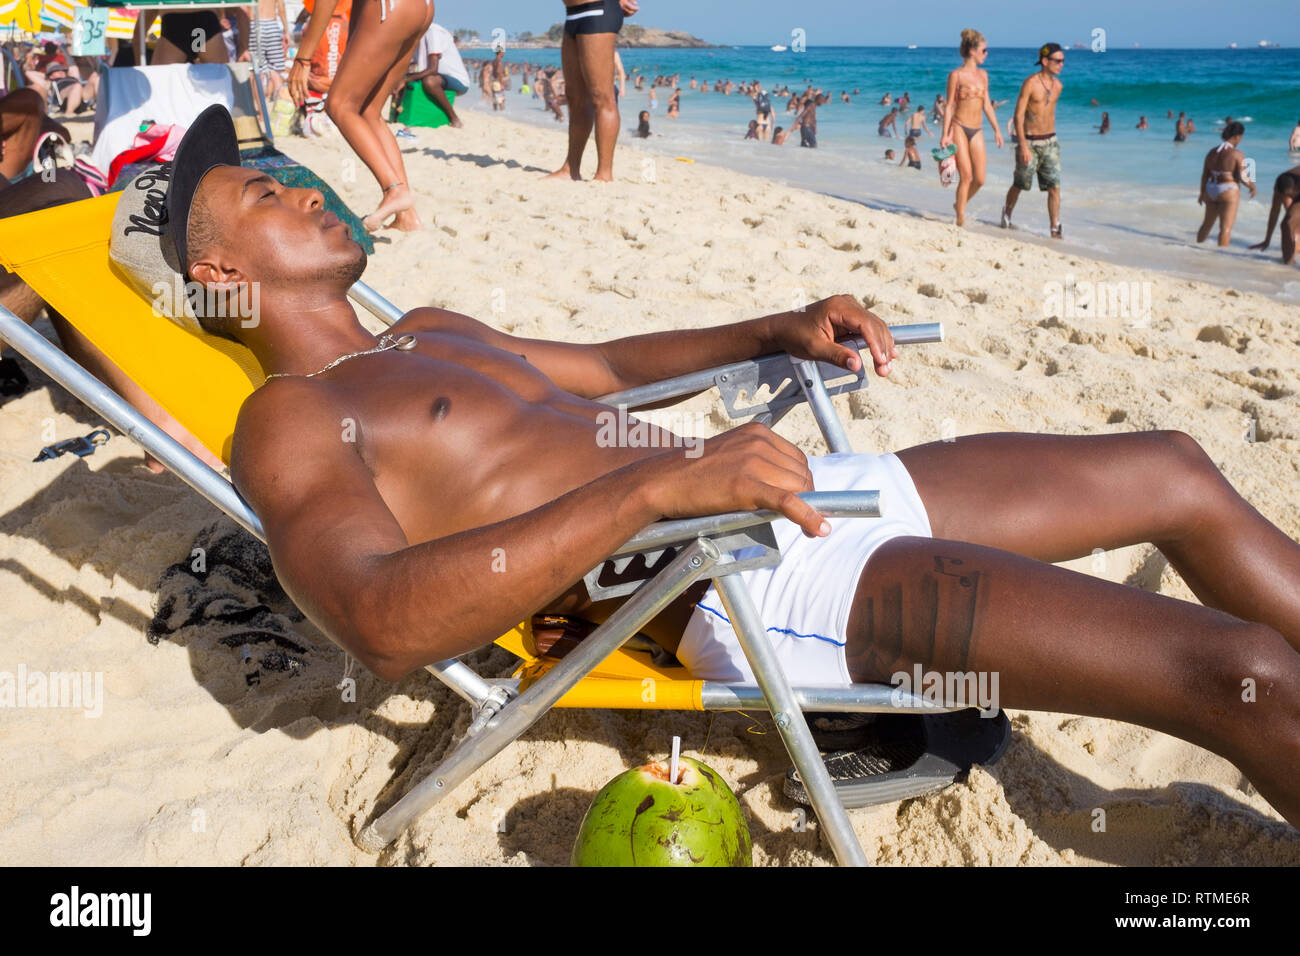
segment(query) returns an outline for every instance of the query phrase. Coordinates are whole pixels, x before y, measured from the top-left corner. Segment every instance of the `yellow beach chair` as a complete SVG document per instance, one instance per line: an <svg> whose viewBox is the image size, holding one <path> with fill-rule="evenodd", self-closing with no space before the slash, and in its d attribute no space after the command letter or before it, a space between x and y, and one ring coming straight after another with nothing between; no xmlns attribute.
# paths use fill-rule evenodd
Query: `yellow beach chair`
<svg viewBox="0 0 1300 956"><path fill-rule="evenodd" d="M769 709L834 851L843 864L867 862L802 715L804 711L899 713L955 710L905 694L887 685L857 685L846 688L792 688L776 664L750 597L734 572L780 561L769 524L777 516L769 512L737 513L655 523L585 577L593 598L630 595L616 613L557 663L530 652L529 624L520 624L497 642L521 658L519 669L508 679L483 679L457 659L433 664L427 669L472 704L475 713L465 739L438 768L363 829L356 840L363 848L376 852L399 836L413 820L519 736L552 706L702 710ZM226 339L190 333L158 314L112 271L107 252L117 193L0 221L0 265L17 274L219 458L228 462L236 414L245 398L264 381L252 352ZM807 400L833 452L849 449L829 396L865 384L865 371L857 374L780 354L696 373L601 399L628 409L661 403L716 385L730 415L774 423L797 403ZM260 522L228 480L193 456L31 327L0 307L0 336L254 535L264 539ZM758 681L756 686L700 681L681 666L665 667L623 645L680 593L700 578L713 578ZM829 516L878 516L877 492L813 493L807 499ZM388 325L402 312L359 282L350 297ZM898 343L940 342L942 327L934 324L893 328ZM630 579L607 584L609 570Z"/></svg>

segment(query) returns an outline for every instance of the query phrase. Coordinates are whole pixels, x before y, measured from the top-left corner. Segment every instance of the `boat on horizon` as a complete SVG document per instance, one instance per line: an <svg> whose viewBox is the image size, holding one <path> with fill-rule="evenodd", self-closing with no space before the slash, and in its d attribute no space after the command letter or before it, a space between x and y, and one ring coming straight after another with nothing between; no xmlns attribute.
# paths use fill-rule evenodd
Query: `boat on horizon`
<svg viewBox="0 0 1300 956"><path fill-rule="evenodd" d="M778 45L780 44L769 47L772 52L783 52L787 51L788 47L784 45Z"/></svg>
<svg viewBox="0 0 1300 956"><path fill-rule="evenodd" d="M911 50L915 50L919 47L915 44L909 44L908 46L907 44L907 49Z"/></svg>

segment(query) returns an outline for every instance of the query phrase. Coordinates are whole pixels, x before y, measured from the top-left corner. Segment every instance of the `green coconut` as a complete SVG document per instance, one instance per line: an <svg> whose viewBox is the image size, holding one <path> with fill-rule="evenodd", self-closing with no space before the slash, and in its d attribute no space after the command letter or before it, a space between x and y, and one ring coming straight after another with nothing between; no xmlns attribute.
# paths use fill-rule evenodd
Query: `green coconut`
<svg viewBox="0 0 1300 956"><path fill-rule="evenodd" d="M740 804L722 777L704 763L684 756L679 759L677 783L670 782L668 767L658 761L624 772L601 789L583 819L570 862L576 866L752 866L751 838Z"/></svg>

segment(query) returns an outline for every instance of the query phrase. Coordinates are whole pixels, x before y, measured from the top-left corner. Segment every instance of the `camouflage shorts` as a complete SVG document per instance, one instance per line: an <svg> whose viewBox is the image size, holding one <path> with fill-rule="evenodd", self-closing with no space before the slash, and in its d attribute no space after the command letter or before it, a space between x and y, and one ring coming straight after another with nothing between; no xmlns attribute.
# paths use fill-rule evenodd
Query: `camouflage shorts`
<svg viewBox="0 0 1300 956"><path fill-rule="evenodd" d="M1013 184L1019 189L1024 190L1032 189L1035 171L1037 173L1040 190L1044 191L1059 187L1061 171L1060 166L1060 144L1054 135L1051 139L1029 141L1030 160L1028 164L1020 164L1018 151Z"/></svg>

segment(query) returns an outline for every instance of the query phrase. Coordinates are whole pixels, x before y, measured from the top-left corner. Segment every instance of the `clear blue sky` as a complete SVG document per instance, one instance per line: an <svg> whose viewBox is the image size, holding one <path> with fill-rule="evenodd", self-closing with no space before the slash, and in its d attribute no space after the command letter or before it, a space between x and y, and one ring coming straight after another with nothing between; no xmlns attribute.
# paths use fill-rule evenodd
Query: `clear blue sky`
<svg viewBox="0 0 1300 956"><path fill-rule="evenodd" d="M641 9L632 22L658 28L683 30L717 44L766 45L789 42L792 29L803 28L809 45L954 46L963 27L974 26L987 36L991 46L1035 47L1047 40L1089 42L1093 27L1105 28L1109 47L1120 49L1133 46L1223 48L1231 40L1245 46L1265 39L1289 47L1300 46L1300 3L1295 0L1184 0L1093 0L1063 4L1053 0L994 0L977 4L969 0L915 0L909 3L849 0L640 0ZM487 38L493 27L501 27L511 34L527 30L538 34L563 17L562 0L435 0L437 21L450 28L471 27Z"/></svg>

